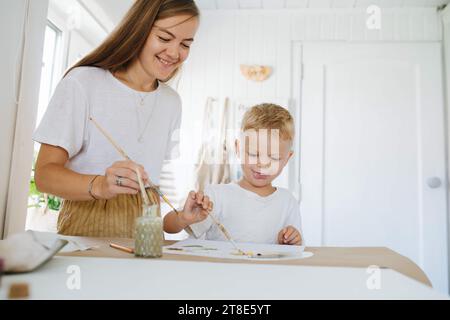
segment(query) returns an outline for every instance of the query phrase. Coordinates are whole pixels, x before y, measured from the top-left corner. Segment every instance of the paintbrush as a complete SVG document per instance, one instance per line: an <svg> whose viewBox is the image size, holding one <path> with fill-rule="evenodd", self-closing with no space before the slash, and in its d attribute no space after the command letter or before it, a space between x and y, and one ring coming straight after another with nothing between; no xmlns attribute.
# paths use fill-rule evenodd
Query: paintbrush
<svg viewBox="0 0 450 320"><path fill-rule="evenodd" d="M132 161L131 159L124 151L101 126L97 123L93 117L89 117L90 120L108 140L122 156L126 159L130 161ZM170 202L168 199L150 179L148 179L150 184L150 187L154 189L163 200L177 213L179 213L178 212ZM148 196L143 195L144 201L148 201ZM140 184L141 191L142 193L142 187ZM139 174L138 176L138 180L142 180L140 179L139 178ZM145 195L147 195L146 192Z"/></svg>
<svg viewBox="0 0 450 320"><path fill-rule="evenodd" d="M91 117L90 118L90 119L99 130L109 141L124 158L131 161L131 160L128 156L124 151L100 125ZM149 207L150 205L150 201L146 192L145 193L145 189L142 178L138 169L136 167L135 171L137 175L141 193L145 206Z"/></svg>
<svg viewBox="0 0 450 320"><path fill-rule="evenodd" d="M211 213L209 215L212 219L214 222L225 236L229 242L233 245L238 252L243 255L248 255L238 247L226 229L220 221Z"/></svg>
<svg viewBox="0 0 450 320"><path fill-rule="evenodd" d="M89 118L99 130L125 159L132 161L124 151L101 126L97 123L93 117ZM215 215L210 214L213 220L225 236L240 253L246 255L246 253L240 249L238 247L227 231L224 227L214 216ZM166 197L149 179L149 181L153 188L158 194L174 211L177 215L179 213ZM148 196L141 180L140 173L136 170L143 198L146 205L149 205L149 201Z"/></svg>
<svg viewBox="0 0 450 320"><path fill-rule="evenodd" d="M132 254L134 254L134 249L126 247L112 243L110 243L110 247L111 247L118 250L126 252Z"/></svg>
<svg viewBox="0 0 450 320"><path fill-rule="evenodd" d="M136 167L135 171L137 175L138 179L139 186L141 191L141 193L144 203L147 208L151 206L150 200L147 193L146 193L143 181L140 173L138 169Z"/></svg>
<svg viewBox="0 0 450 320"><path fill-rule="evenodd" d="M178 213L178 212L175 208L170 202L167 198L157 187L153 185L154 186L153 188L158 194L171 208L177 215Z"/></svg>
<svg viewBox="0 0 450 320"><path fill-rule="evenodd" d="M124 158L131 161L131 160L128 156L119 145L116 144L116 143L108 133L97 123L93 117L88 118L90 119L99 130L109 141Z"/></svg>

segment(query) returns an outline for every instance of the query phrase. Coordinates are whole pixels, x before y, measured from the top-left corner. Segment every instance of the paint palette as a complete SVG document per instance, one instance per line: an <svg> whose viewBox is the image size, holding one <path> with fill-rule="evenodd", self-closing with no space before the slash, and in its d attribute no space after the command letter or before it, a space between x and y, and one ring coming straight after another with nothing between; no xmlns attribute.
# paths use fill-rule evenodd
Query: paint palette
<svg viewBox="0 0 450 320"><path fill-rule="evenodd" d="M185 245L187 246L177 247L170 247L166 248L167 250L172 251L181 251L181 252L185 251L189 252L190 251L216 251L219 249L210 247L205 247L201 245Z"/></svg>
<svg viewBox="0 0 450 320"><path fill-rule="evenodd" d="M205 257L210 258L255 261L257 260L262 261L291 260L308 258L314 255L310 252L304 252L304 247L270 244L243 243L239 243L240 251L226 241L218 241L194 239L187 239L163 248L164 252L167 254L188 255Z"/></svg>
<svg viewBox="0 0 450 320"><path fill-rule="evenodd" d="M288 256L288 255L284 253L274 252L260 252L256 253L251 251L246 251L248 252L235 252L231 253L232 255L241 256L245 256L249 258L256 259L280 259Z"/></svg>

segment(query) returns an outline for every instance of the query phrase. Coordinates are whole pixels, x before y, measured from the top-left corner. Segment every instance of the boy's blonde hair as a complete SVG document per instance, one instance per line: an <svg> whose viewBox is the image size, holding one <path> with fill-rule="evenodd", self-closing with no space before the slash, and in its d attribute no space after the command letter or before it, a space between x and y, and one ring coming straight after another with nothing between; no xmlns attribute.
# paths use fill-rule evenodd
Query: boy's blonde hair
<svg viewBox="0 0 450 320"><path fill-rule="evenodd" d="M294 120L290 113L284 108L276 104L264 103L265 104L256 105L246 112L243 118L241 128L242 132L253 129L255 130L264 129L278 129L280 134L281 139L293 141L295 134Z"/></svg>

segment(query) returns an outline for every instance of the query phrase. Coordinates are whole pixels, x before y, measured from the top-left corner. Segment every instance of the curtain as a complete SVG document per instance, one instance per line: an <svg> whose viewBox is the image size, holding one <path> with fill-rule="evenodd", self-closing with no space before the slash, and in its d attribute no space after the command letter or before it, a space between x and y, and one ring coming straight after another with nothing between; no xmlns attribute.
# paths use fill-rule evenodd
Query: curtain
<svg viewBox="0 0 450 320"><path fill-rule="evenodd" d="M232 142L228 138L227 130L230 129L229 111L229 98L225 98L223 109L214 108L214 99L209 97L206 102L205 106L202 135L202 144L198 155L198 159L196 167L195 180L195 190L204 190L205 186L211 184L225 184L231 182L230 163L230 153ZM220 122L219 126L215 125Z"/></svg>

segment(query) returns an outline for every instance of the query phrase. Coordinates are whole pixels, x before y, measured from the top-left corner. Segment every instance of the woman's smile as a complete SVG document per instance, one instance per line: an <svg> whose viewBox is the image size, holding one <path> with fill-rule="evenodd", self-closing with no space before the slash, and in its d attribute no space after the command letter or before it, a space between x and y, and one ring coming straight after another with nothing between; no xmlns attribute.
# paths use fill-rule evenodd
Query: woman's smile
<svg viewBox="0 0 450 320"><path fill-rule="evenodd" d="M159 62L165 67L171 67L175 66L178 61L179 60L175 61L171 61L170 59L165 59L157 55L156 57Z"/></svg>

